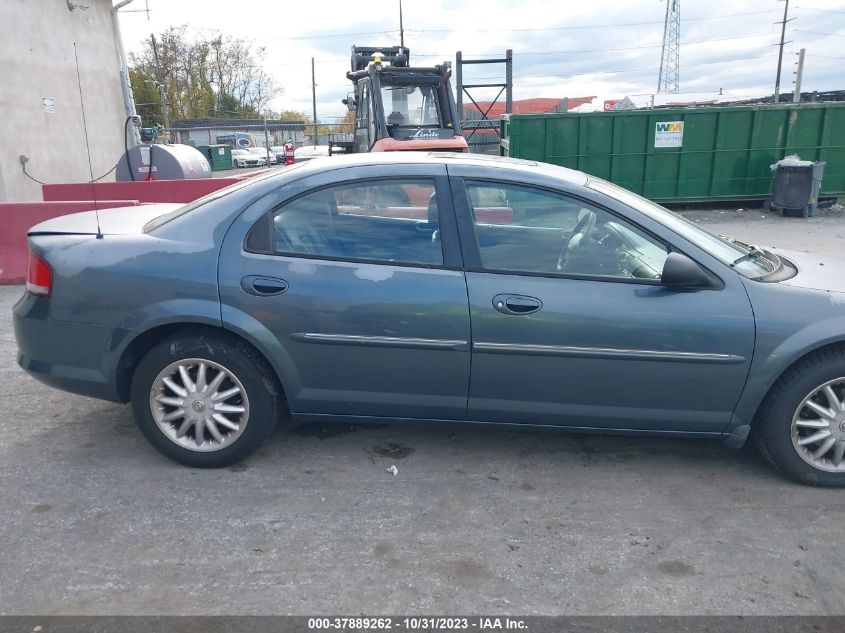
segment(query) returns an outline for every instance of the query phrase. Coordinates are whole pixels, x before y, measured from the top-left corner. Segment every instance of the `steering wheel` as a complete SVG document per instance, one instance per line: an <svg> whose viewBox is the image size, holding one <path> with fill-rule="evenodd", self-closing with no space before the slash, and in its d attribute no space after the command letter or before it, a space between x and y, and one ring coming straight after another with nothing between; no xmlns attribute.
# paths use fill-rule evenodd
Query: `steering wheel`
<svg viewBox="0 0 845 633"><path fill-rule="evenodd" d="M576 253L593 231L596 221L596 213L587 209L582 209L582 214L579 214L579 219L576 225L569 237L564 239L560 254L557 261L556 268L557 271L563 271L566 267L574 254Z"/></svg>

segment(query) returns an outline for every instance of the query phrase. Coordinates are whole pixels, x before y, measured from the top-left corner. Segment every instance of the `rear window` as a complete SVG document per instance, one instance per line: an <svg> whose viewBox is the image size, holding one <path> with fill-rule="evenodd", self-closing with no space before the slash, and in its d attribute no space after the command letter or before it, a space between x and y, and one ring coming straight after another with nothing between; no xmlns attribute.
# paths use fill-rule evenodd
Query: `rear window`
<svg viewBox="0 0 845 633"><path fill-rule="evenodd" d="M380 179L349 182L310 192L286 203L272 212L271 219L274 241L273 251L278 255L299 256L393 264L397 263L437 266L444 264L440 239L438 211L434 180L425 178ZM269 226L261 222L255 226L259 231Z"/></svg>
<svg viewBox="0 0 845 633"><path fill-rule="evenodd" d="M143 233L149 233L157 229L173 220L193 211L208 203L212 202L228 195L249 185L279 174L278 170L270 172L246 179L242 181L220 189L195 200L169 212L155 218L146 223L143 228ZM284 169L286 173L302 164L289 166Z"/></svg>

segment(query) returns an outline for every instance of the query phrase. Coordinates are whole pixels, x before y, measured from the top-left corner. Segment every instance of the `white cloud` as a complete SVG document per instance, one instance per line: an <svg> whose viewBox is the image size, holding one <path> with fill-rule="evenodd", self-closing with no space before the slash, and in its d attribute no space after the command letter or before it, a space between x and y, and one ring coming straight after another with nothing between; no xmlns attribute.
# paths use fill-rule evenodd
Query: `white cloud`
<svg viewBox="0 0 845 633"><path fill-rule="evenodd" d="M453 58L457 49L473 55L501 55L507 47L514 50L514 98L597 95L599 105L602 99L629 96L644 105L656 88L665 5L657 0L593 0L586 2L532 0L404 0L403 8L407 45L414 63L433 63ZM235 36L251 38L267 48L266 68L285 90L273 105L277 109L311 110L311 56L316 58L317 105L319 118L343 116L345 107L339 102L351 85L345 78L351 44L398 44L398 0L364 4L342 0L315 0L309 3L272 0L244 0L238 3L220 0L148 0L151 13L122 13L121 27L128 50L139 47L143 39L170 26L188 24L193 30L219 30ZM782 3L771 0L685 0L681 15L681 92L696 92L688 98L701 98L719 93L737 97L759 96L773 92L780 27L774 23L782 18ZM841 0L803 0L789 14L798 20L788 23L781 90L790 91L797 49L807 48L803 90L842 89L845 35L845 3ZM478 66L464 73L466 82L483 77L503 77L503 67ZM143 9L143 0L137 0L126 9ZM476 98L492 97L476 90Z"/></svg>

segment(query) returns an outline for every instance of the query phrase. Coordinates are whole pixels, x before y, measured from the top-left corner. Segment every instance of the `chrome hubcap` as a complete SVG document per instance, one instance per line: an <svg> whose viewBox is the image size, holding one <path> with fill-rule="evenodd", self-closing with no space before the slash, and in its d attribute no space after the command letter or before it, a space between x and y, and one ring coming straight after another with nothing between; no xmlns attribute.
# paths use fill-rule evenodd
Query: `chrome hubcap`
<svg viewBox="0 0 845 633"><path fill-rule="evenodd" d="M173 442L190 450L206 452L217 451L231 444L243 433L249 418L249 401L243 385L231 371L219 363L202 359L185 359L173 363L164 368L154 380L150 393L150 406L153 417L160 430Z"/></svg>
<svg viewBox="0 0 845 633"><path fill-rule="evenodd" d="M830 472L845 472L845 405L845 376L828 382L818 387L803 400L794 414L791 427L792 443L799 456L806 462L816 468Z"/></svg>

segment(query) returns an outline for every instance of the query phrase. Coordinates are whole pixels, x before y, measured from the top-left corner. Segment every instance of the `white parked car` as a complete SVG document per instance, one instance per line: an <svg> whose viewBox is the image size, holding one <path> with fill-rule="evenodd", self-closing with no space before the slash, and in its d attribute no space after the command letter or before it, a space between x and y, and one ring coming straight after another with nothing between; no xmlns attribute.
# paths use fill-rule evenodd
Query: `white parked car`
<svg viewBox="0 0 845 633"><path fill-rule="evenodd" d="M232 167L235 168L258 167L267 166L266 155L260 155L252 151L244 149L232 149Z"/></svg>
<svg viewBox="0 0 845 633"><path fill-rule="evenodd" d="M276 163L275 156L271 149L268 153L267 148L263 147L250 147L246 150L251 153L264 159L266 163L271 165Z"/></svg>

